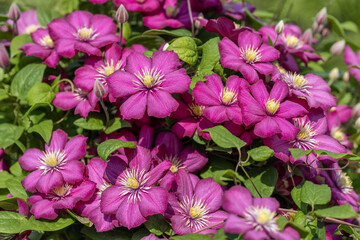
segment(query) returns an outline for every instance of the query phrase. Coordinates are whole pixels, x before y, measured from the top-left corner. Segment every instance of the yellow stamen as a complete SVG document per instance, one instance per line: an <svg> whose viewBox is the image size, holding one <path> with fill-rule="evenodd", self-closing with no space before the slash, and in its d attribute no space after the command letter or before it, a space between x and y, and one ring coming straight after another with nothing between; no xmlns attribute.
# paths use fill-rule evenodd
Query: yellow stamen
<svg viewBox="0 0 360 240"><path fill-rule="evenodd" d="M299 88L300 88L308 84L308 82L305 78L304 76L298 74L294 74L293 79L294 87Z"/></svg>
<svg viewBox="0 0 360 240"><path fill-rule="evenodd" d="M275 213L270 211L269 209L265 208L261 208L260 210L259 208L258 216L257 214L256 221L260 224L265 224L274 218L275 214Z"/></svg>
<svg viewBox="0 0 360 240"><path fill-rule="evenodd" d="M280 106L279 100L271 99L269 98L266 103L265 105L266 107L267 112L270 114L275 114L279 108Z"/></svg>
<svg viewBox="0 0 360 240"><path fill-rule="evenodd" d="M146 87L151 87L153 84L153 76L151 75L145 75L143 78L143 82Z"/></svg>
<svg viewBox="0 0 360 240"><path fill-rule="evenodd" d="M337 128L333 128L331 131L331 136L336 139L340 142L344 140L345 139L345 135L343 131L341 130L343 129Z"/></svg>
<svg viewBox="0 0 360 240"><path fill-rule="evenodd" d="M292 35L286 35L285 40L286 45L289 47L294 47L299 43L299 39L296 37Z"/></svg>
<svg viewBox="0 0 360 240"><path fill-rule="evenodd" d="M115 72L115 69L113 65L105 65L107 66L103 66L104 72L106 76L110 76L111 74Z"/></svg>
<svg viewBox="0 0 360 240"><path fill-rule="evenodd" d="M224 89L221 94L221 99L224 104L231 104L237 101L237 98L235 90L231 89L228 89L227 87L225 88Z"/></svg>
<svg viewBox="0 0 360 240"><path fill-rule="evenodd" d="M48 35L46 35L46 36L40 39L41 45L48 48L52 48L54 47L54 43L50 36Z"/></svg>
<svg viewBox="0 0 360 240"><path fill-rule="evenodd" d="M126 181L126 185L131 188L133 189L137 189L139 186L139 182L133 177L129 177Z"/></svg>
<svg viewBox="0 0 360 240"><path fill-rule="evenodd" d="M191 104L189 107L191 114L197 116L195 117L199 117L201 116L203 111L205 107L197 104Z"/></svg>
<svg viewBox="0 0 360 240"><path fill-rule="evenodd" d="M190 208L190 215L193 219L196 218L200 217L202 215L202 211L203 211L199 205L197 205Z"/></svg>
<svg viewBox="0 0 360 240"><path fill-rule="evenodd" d="M178 171L178 167L174 165L172 165L169 170L173 173L176 173Z"/></svg>
<svg viewBox="0 0 360 240"><path fill-rule="evenodd" d="M27 26L25 30L26 35L27 34L31 34L31 33L36 31L36 30L41 26L37 25L32 24L32 25Z"/></svg>
<svg viewBox="0 0 360 240"><path fill-rule="evenodd" d="M83 28L79 28L78 31L78 38L81 40L87 40L91 38L93 33L93 29L92 28L82 27Z"/></svg>
<svg viewBox="0 0 360 240"><path fill-rule="evenodd" d="M246 63L248 63L252 64L260 60L261 58L261 54L258 49L256 49L252 46L246 46L246 49L240 49L240 54L243 59Z"/></svg>
<svg viewBox="0 0 360 240"><path fill-rule="evenodd" d="M54 193L59 196L62 196L66 193L66 189L64 185L63 185L59 187L55 187L53 190Z"/></svg>

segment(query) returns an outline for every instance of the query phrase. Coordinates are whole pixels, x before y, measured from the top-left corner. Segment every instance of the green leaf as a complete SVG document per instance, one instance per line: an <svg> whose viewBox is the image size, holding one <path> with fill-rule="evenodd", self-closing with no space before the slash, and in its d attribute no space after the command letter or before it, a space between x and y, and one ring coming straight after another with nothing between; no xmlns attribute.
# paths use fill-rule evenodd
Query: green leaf
<svg viewBox="0 0 360 240"><path fill-rule="evenodd" d="M15 76L11 84L10 91L12 95L18 97L21 101L25 101L27 95L29 91L36 83L40 83L42 81L46 65L42 64L29 64L19 71Z"/></svg>
<svg viewBox="0 0 360 240"><path fill-rule="evenodd" d="M44 27L47 27L47 23L48 25L52 20L56 18L61 17L61 14L58 12L53 8L52 9L53 3L50 1L41 1L41 3L37 5L36 11L37 19L40 25Z"/></svg>
<svg viewBox="0 0 360 240"><path fill-rule="evenodd" d="M110 121L109 126L105 131L106 134L109 134L119 129L127 127L131 127L131 125L128 121L120 119L121 118L115 118Z"/></svg>
<svg viewBox="0 0 360 240"><path fill-rule="evenodd" d="M38 108L42 107L46 107L46 106L50 107L51 111L53 110L53 106L49 103L34 103L36 104L32 105L24 115L23 117L26 117L32 112Z"/></svg>
<svg viewBox="0 0 360 240"><path fill-rule="evenodd" d="M154 48L158 49L165 41L162 37L154 35L139 35L141 36L136 36L131 38L127 41L126 46L128 47L134 44L141 44L149 49L153 49Z"/></svg>
<svg viewBox="0 0 360 240"><path fill-rule="evenodd" d="M169 47L166 49L169 51L173 50L174 52L178 54L179 58L183 61L191 65L195 65L197 61L198 57L197 45L196 44L194 40L190 37L180 37L171 43Z"/></svg>
<svg viewBox="0 0 360 240"><path fill-rule="evenodd" d="M318 221L317 224L315 239L326 239L326 231L324 225L324 223L320 221Z"/></svg>
<svg viewBox="0 0 360 240"><path fill-rule="evenodd" d="M162 235L163 233L168 231L170 230L170 226L169 225L164 219L161 215L152 215L154 216L150 216L148 220L144 223L145 227L152 233L153 233L158 236Z"/></svg>
<svg viewBox="0 0 360 240"><path fill-rule="evenodd" d="M254 161L265 161L271 157L273 156L274 151L268 147L266 146L261 146L250 150L247 152Z"/></svg>
<svg viewBox="0 0 360 240"><path fill-rule="evenodd" d="M343 235L340 231L342 230L346 232L347 233L354 235L356 239L360 239L360 233L359 233L356 231L350 226L342 224L341 223L335 231L334 234L339 235Z"/></svg>
<svg viewBox="0 0 360 240"><path fill-rule="evenodd" d="M44 120L39 123L34 125L27 130L30 133L35 132L39 134L44 139L46 143L49 143L51 138L53 127L53 121L51 120Z"/></svg>
<svg viewBox="0 0 360 240"><path fill-rule="evenodd" d="M279 214L276 222L277 222L278 225L281 231L283 231L283 230L288 222L289 222L283 215Z"/></svg>
<svg viewBox="0 0 360 240"><path fill-rule="evenodd" d="M93 227L91 228L87 227L83 227L81 231L81 233L88 237L89 239L94 240L130 240L131 238L131 232L126 229L122 228L117 228L114 230L109 231L105 232L97 232L95 228ZM145 235L141 236L143 237L149 235L147 234Z"/></svg>
<svg viewBox="0 0 360 240"><path fill-rule="evenodd" d="M0 148L6 148L15 143L21 136L24 130L24 128L20 126L12 125L14 124L2 123L4 124L0 124Z"/></svg>
<svg viewBox="0 0 360 240"><path fill-rule="evenodd" d="M74 125L75 125L84 129L91 130L101 130L105 127L102 119L100 115L90 114L89 115L87 118L80 118L74 121Z"/></svg>
<svg viewBox="0 0 360 240"><path fill-rule="evenodd" d="M130 142L126 142L118 139L110 139L99 144L97 148L97 151L99 155L103 160L107 160L111 153L121 148L136 148L136 147L135 143L128 141Z"/></svg>
<svg viewBox="0 0 360 240"><path fill-rule="evenodd" d="M306 209L308 205L307 205L301 201L301 189L302 185L299 185L295 186L291 192L291 194L292 198L295 203L302 211L306 211Z"/></svg>
<svg viewBox="0 0 360 240"><path fill-rule="evenodd" d="M193 89L196 85L196 83L200 81L204 82L207 80L201 76L194 76L193 75L192 80L190 84L190 89Z"/></svg>
<svg viewBox="0 0 360 240"><path fill-rule="evenodd" d="M254 27L256 30L262 27L263 25L263 23L258 19L246 8L244 8L244 13L245 11L247 21L250 23L250 26Z"/></svg>
<svg viewBox="0 0 360 240"><path fill-rule="evenodd" d="M30 35L28 34L22 34L24 35L19 35L12 39L14 40L11 41L10 50L10 56L11 58L18 54L22 52L23 51L18 49L23 46L23 45L27 43L31 43L32 41L32 39Z"/></svg>
<svg viewBox="0 0 360 240"><path fill-rule="evenodd" d="M27 230L28 226L28 221L25 216L22 215L14 212L4 211L0 211L0 232L3 233L19 233L25 230Z"/></svg>
<svg viewBox="0 0 360 240"><path fill-rule="evenodd" d="M248 173L250 176L252 181L263 198L264 197L270 197L274 191L278 176L278 174L277 170L273 167L267 167L269 168L253 169L249 170ZM250 180L246 178L244 184L246 188L247 187L254 197L260 197L253 186Z"/></svg>
<svg viewBox="0 0 360 240"><path fill-rule="evenodd" d="M309 155L312 151L311 149L309 150L304 151L304 150L297 148L289 148L289 150L294 159L295 160L296 160L302 156L307 155Z"/></svg>
<svg viewBox="0 0 360 240"><path fill-rule="evenodd" d="M212 240L225 240L227 239L224 231L224 228L220 228L222 229L219 229L215 235L213 236Z"/></svg>
<svg viewBox="0 0 360 240"><path fill-rule="evenodd" d="M351 21L348 21L341 23L341 25L344 30L351 31L357 33L358 33L358 28L357 24Z"/></svg>
<svg viewBox="0 0 360 240"><path fill-rule="evenodd" d="M28 230L47 231L57 231L61 229L65 228L70 225L74 223L74 221L70 216L66 217L60 217L55 220L46 220L44 219L40 220L36 220L35 221L34 216L31 216L28 222L28 226L29 225L26 229L23 230Z"/></svg>
<svg viewBox="0 0 360 240"><path fill-rule="evenodd" d="M337 153L319 149L320 150L314 150L315 153L319 155L327 155L333 158L338 159L344 158L349 160L350 161L360 161L360 156L354 155L356 154L346 153Z"/></svg>
<svg viewBox="0 0 360 240"><path fill-rule="evenodd" d="M240 151L241 148L247 144L239 138L235 136L228 130L224 127L224 126L221 125L210 128L201 131L209 132L212 139L218 146L225 148L236 148Z"/></svg>
<svg viewBox="0 0 360 240"><path fill-rule="evenodd" d="M76 220L88 227L92 227L93 225L93 224L90 220L89 218L80 216L74 213L69 209L66 209L67 212Z"/></svg>
<svg viewBox="0 0 360 240"><path fill-rule="evenodd" d="M30 106L35 104L38 103L51 103L54 98L55 98L55 94L52 90L52 89L48 84L44 83L38 83L34 85L29 91L26 98Z"/></svg>
<svg viewBox="0 0 360 240"><path fill-rule="evenodd" d="M15 178L11 178L11 179L6 180L5 184L10 192L13 196L14 197L19 198L25 200L29 197L28 196L25 191L23 185L22 187L21 181Z"/></svg>
<svg viewBox="0 0 360 240"><path fill-rule="evenodd" d="M8 198L7 196L5 199L0 199L0 208L7 210L14 210L14 211L18 210L18 207L17 198L13 197Z"/></svg>
<svg viewBox="0 0 360 240"><path fill-rule="evenodd" d="M334 218L340 219L355 218L359 215L354 211L354 209L348 204L344 204L346 205L335 206L328 208L316 210L314 213L318 216Z"/></svg>
<svg viewBox="0 0 360 240"><path fill-rule="evenodd" d="M14 178L14 176L6 171L1 171L0 174L0 188L7 188L6 184L4 183L9 179Z"/></svg>
<svg viewBox="0 0 360 240"><path fill-rule="evenodd" d="M176 236L169 238L172 240L212 240L212 238L211 237L206 235L200 234L190 233L192 234L189 234L181 236Z"/></svg>
<svg viewBox="0 0 360 240"><path fill-rule="evenodd" d="M169 31L169 30L152 29L144 32L143 35L166 35L174 37L182 37L186 36L191 37L191 35L192 35L190 31L186 29L178 29Z"/></svg>
<svg viewBox="0 0 360 240"><path fill-rule="evenodd" d="M23 174L22 168L21 167L18 161L16 162L11 166L10 167L9 169L12 175L13 174L15 176L22 176Z"/></svg>
<svg viewBox="0 0 360 240"><path fill-rule="evenodd" d="M203 45L202 46L202 58L201 60L198 68L200 72L205 72L213 70L213 69L217 62L219 62L220 58L220 54L219 50L218 43L221 39L218 37L209 40Z"/></svg>
<svg viewBox="0 0 360 240"><path fill-rule="evenodd" d="M340 36L343 37L345 37L344 29L343 28L339 21L333 16L328 14L327 17L328 24L329 22L331 26L331 30L332 30Z"/></svg>
<svg viewBox="0 0 360 240"><path fill-rule="evenodd" d="M144 237L149 235L151 233L145 228L141 228L135 232L131 237L131 240L140 240ZM103 240L101 239L103 238L99 239L99 240Z"/></svg>
<svg viewBox="0 0 360 240"><path fill-rule="evenodd" d="M326 204L330 201L331 197L331 192L330 187L325 184L319 185L313 183L309 181L306 181L302 187L301 190L301 201L310 205L313 206L316 204Z"/></svg>

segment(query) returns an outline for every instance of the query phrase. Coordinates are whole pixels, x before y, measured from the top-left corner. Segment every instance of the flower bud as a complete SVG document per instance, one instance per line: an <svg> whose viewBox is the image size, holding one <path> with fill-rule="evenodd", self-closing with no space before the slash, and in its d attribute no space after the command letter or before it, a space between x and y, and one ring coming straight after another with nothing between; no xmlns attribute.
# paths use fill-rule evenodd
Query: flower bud
<svg viewBox="0 0 360 240"><path fill-rule="evenodd" d="M327 15L327 11L326 7L322 8L317 14L315 20L316 18L316 21L319 25L324 23L326 19Z"/></svg>
<svg viewBox="0 0 360 240"><path fill-rule="evenodd" d="M327 37L330 33L330 29L328 28L324 28L321 33L322 37Z"/></svg>
<svg viewBox="0 0 360 240"><path fill-rule="evenodd" d="M331 54L335 56L338 55L344 50L345 46L345 40L340 40L342 41L339 41L333 44L330 49Z"/></svg>
<svg viewBox="0 0 360 240"><path fill-rule="evenodd" d="M356 119L358 120L355 121L355 126L358 128L360 128L360 117Z"/></svg>
<svg viewBox="0 0 360 240"><path fill-rule="evenodd" d="M334 68L330 71L329 75L329 79L332 81L334 81L338 79L339 77L339 70L338 68Z"/></svg>
<svg viewBox="0 0 360 240"><path fill-rule="evenodd" d="M99 80L95 80L94 87L94 92L95 96L101 99L105 94L105 89L103 85Z"/></svg>
<svg viewBox="0 0 360 240"><path fill-rule="evenodd" d="M122 3L117 10L116 15L116 19L119 23L123 24L123 23L127 22L129 17L128 12Z"/></svg>
<svg viewBox="0 0 360 240"><path fill-rule="evenodd" d="M315 21L313 24L312 28L315 33L318 31L319 26L317 22Z"/></svg>
<svg viewBox="0 0 360 240"><path fill-rule="evenodd" d="M9 19L16 21L17 20L20 18L21 12L17 5L15 4L17 3L12 3L9 9L8 14Z"/></svg>
<svg viewBox="0 0 360 240"><path fill-rule="evenodd" d="M304 44L309 44L309 46L312 42L312 31L309 27L309 29L307 29L304 33L301 38L302 42L306 43Z"/></svg>
<svg viewBox="0 0 360 240"><path fill-rule="evenodd" d="M360 103L357 103L352 109L352 116L357 117L359 117L360 115Z"/></svg>
<svg viewBox="0 0 360 240"><path fill-rule="evenodd" d="M170 46L169 43L165 43L163 46L162 51L166 51L169 46Z"/></svg>
<svg viewBox="0 0 360 240"><path fill-rule="evenodd" d="M275 30L275 31L278 35L281 34L284 30L284 23L282 19L281 21L278 21L280 22L276 25Z"/></svg>
<svg viewBox="0 0 360 240"><path fill-rule="evenodd" d="M349 82L350 80L350 76L348 71L346 71L343 75L343 81L345 82Z"/></svg>
<svg viewBox="0 0 360 240"><path fill-rule="evenodd" d="M7 68L10 64L9 60L9 56L5 47L1 42L0 44L0 68Z"/></svg>

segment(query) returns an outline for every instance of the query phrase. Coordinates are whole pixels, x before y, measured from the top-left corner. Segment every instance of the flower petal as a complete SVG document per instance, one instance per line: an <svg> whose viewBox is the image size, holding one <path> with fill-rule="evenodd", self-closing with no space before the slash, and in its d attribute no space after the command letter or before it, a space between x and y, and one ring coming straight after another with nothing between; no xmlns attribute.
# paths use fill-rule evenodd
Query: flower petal
<svg viewBox="0 0 360 240"><path fill-rule="evenodd" d="M140 208L139 208L142 215L142 216L146 217L157 214L164 214L166 207L168 203L168 192L164 189L160 187L152 187L149 191L142 193L141 197L141 201L139 203Z"/></svg>
<svg viewBox="0 0 360 240"><path fill-rule="evenodd" d="M250 191L244 187L240 186L234 186L224 193L223 208L224 209L230 213L233 213L238 215L243 216L246 211L246 208L251 205L253 200Z"/></svg>
<svg viewBox="0 0 360 240"><path fill-rule="evenodd" d="M138 92L131 96L127 99L125 101L120 107L120 111L124 119L140 119L144 116L147 104L147 93L145 92Z"/></svg>
<svg viewBox="0 0 360 240"><path fill-rule="evenodd" d="M254 130L254 134L260 137L261 138L265 138L270 137L276 134L281 133L281 129L276 121L271 117L265 117L262 121L256 124Z"/></svg>
<svg viewBox="0 0 360 240"><path fill-rule="evenodd" d="M67 162L65 166L60 171L63 177L64 181L69 183L72 184L77 183L75 182L80 182L83 178L84 171L85 167L84 163L79 161L69 161L71 162Z"/></svg>
<svg viewBox="0 0 360 240"><path fill-rule="evenodd" d="M156 68L161 70L161 73L166 75L167 74L176 71L177 69L181 64L178 55L173 51L156 51L152 56L152 68ZM186 75L186 70L185 73Z"/></svg>
<svg viewBox="0 0 360 240"><path fill-rule="evenodd" d="M149 92L147 96L147 112L149 116L151 116L159 118L164 118L168 116L170 116L171 112L174 112L177 108L179 104L178 103L168 92L162 90L158 90L153 92Z"/></svg>
<svg viewBox="0 0 360 240"><path fill-rule="evenodd" d="M42 175L36 184L36 188L39 192L47 194L48 193L49 193L52 188L58 187L62 185L64 180L61 173L57 171L52 171L54 172L49 172L44 175Z"/></svg>
<svg viewBox="0 0 360 240"><path fill-rule="evenodd" d="M24 154L24 155L19 158L19 163L22 169L23 169L27 171L32 171L36 169L41 165L40 161L40 157L44 154L43 153L41 150L34 148L30 148L32 149L27 149Z"/></svg>
<svg viewBox="0 0 360 240"><path fill-rule="evenodd" d="M126 227L129 229L134 228L139 226L146 221L146 219L141 213L139 207L139 202L134 202L130 201L129 202L127 198L124 198L119 207L116 213L116 217L121 225Z"/></svg>

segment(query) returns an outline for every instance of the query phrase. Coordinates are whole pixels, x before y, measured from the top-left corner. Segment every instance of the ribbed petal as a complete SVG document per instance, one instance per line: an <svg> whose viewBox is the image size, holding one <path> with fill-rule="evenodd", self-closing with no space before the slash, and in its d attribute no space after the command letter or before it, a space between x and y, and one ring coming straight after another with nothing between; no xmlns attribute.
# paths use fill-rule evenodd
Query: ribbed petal
<svg viewBox="0 0 360 240"><path fill-rule="evenodd" d="M142 69L150 69L151 67L151 60L143 55L139 53L134 52L134 53L128 56L127 59L127 63L125 68L126 70L127 71L134 74L137 74L142 72Z"/></svg>
<svg viewBox="0 0 360 240"><path fill-rule="evenodd" d="M91 27L90 24L90 20L93 15L89 12L85 11L74 11L67 17L67 21L73 26L76 28L89 27L87 28Z"/></svg>
<svg viewBox="0 0 360 240"><path fill-rule="evenodd" d="M176 134L178 138L188 137L192 137L198 125L198 120L192 118L189 118L185 119L175 123L172 127L172 132Z"/></svg>
<svg viewBox="0 0 360 240"><path fill-rule="evenodd" d="M276 212L280 206L279 202L274 198L268 197L264 197L266 198L254 198L253 201L253 205L259 207L264 207L268 208L271 212Z"/></svg>
<svg viewBox="0 0 360 240"><path fill-rule="evenodd" d="M120 205L123 200L127 203L127 197L123 197L119 195L124 191L117 186L112 186L103 191L103 192L101 196L101 200L100 205L101 211L105 214L116 214L117 211Z"/></svg>
<svg viewBox="0 0 360 240"><path fill-rule="evenodd" d="M281 132L281 139L284 139L290 141L295 139L297 134L300 130L300 129L296 127L291 123L287 120L282 118L276 117L274 118L273 118L277 123L280 128Z"/></svg>
<svg viewBox="0 0 360 240"><path fill-rule="evenodd" d="M175 71L167 73L164 77L165 79L161 84L161 88L166 91L172 94L175 93L186 93L189 88L190 82L191 84L191 79L187 74L185 69L180 69Z"/></svg>
<svg viewBox="0 0 360 240"><path fill-rule="evenodd" d="M90 91L93 89L95 81L99 74L94 68L86 66L79 68L75 71L75 76L74 83L83 90Z"/></svg>
<svg viewBox="0 0 360 240"><path fill-rule="evenodd" d="M243 62L241 62L238 66L238 72L239 70L244 77L249 83L254 83L258 81L259 79L258 73L255 70L252 66Z"/></svg>
<svg viewBox="0 0 360 240"><path fill-rule="evenodd" d="M89 179L90 180L96 183L98 187L104 183L103 175L104 175L107 164L107 162L99 158L92 158L88 164L86 165L88 171Z"/></svg>
<svg viewBox="0 0 360 240"><path fill-rule="evenodd" d="M60 92L55 94L55 98L52 103L54 106L63 110L69 110L77 106L81 101L81 100L76 99L76 95L72 92Z"/></svg>
<svg viewBox="0 0 360 240"><path fill-rule="evenodd" d="M45 148L46 151L51 150L62 150L64 149L67 142L68 135L67 134L67 133L60 129L58 129L52 133L51 141L50 142L50 146Z"/></svg>
<svg viewBox="0 0 360 240"><path fill-rule="evenodd" d="M164 189L160 187L153 187L147 192L142 193L141 197L141 201L139 202L140 210L142 216L146 217L157 214L164 214L166 207L168 203L168 192Z"/></svg>
<svg viewBox="0 0 360 240"><path fill-rule="evenodd" d="M265 107L265 104L269 98L269 94L263 81L258 81L250 87L252 95L253 95L256 100L261 106Z"/></svg>
<svg viewBox="0 0 360 240"><path fill-rule="evenodd" d="M71 162L67 162L65 166L60 171L63 177L64 181L69 183L72 184L77 183L75 182L80 182L83 178L84 171L85 167L84 163L79 161L69 161Z"/></svg>
<svg viewBox="0 0 360 240"><path fill-rule="evenodd" d="M194 195L195 195L197 199L202 199L206 204L209 209L210 213L216 211L221 207L223 198L223 191L220 185L217 183L211 178L206 178L208 179L203 179L198 182L194 190Z"/></svg>
<svg viewBox="0 0 360 240"><path fill-rule="evenodd" d="M265 138L270 137L276 134L281 133L281 129L276 121L271 117L265 117L262 121L256 124L254 130L254 134L260 137L261 138Z"/></svg>
<svg viewBox="0 0 360 240"><path fill-rule="evenodd" d="M239 47L233 42L227 38L225 37L224 39L219 42L220 58L221 63L224 67L238 71L239 69L240 64L244 64L245 63L241 60L240 51Z"/></svg>
<svg viewBox="0 0 360 240"><path fill-rule="evenodd" d="M62 174L57 171L52 171L54 172L49 172L46 174L41 176L41 178L37 181L36 186L36 188L39 192L47 194L53 188L61 186L63 183L63 179Z"/></svg>
<svg viewBox="0 0 360 240"><path fill-rule="evenodd" d="M216 123L221 123L225 121L229 121L230 120L227 114L227 111L228 107L221 105L219 106L212 106L208 107L203 111L203 115L211 121L211 122Z"/></svg>
<svg viewBox="0 0 360 240"><path fill-rule="evenodd" d="M279 108L276 114L276 116L283 118L289 119L290 118L300 117L303 116L309 112L303 107L299 104L289 101L285 101L281 103Z"/></svg>
<svg viewBox="0 0 360 240"><path fill-rule="evenodd" d="M263 62L271 62L279 58L280 56L280 52L274 48L274 47L263 44L260 48L259 50L261 54L261 57L260 61Z"/></svg>
<svg viewBox="0 0 360 240"><path fill-rule="evenodd" d="M36 192L36 185L37 183L40 179L42 175L43 170L35 170L28 175L22 180L22 184L25 190L31 192Z"/></svg>
<svg viewBox="0 0 360 240"><path fill-rule="evenodd" d="M115 184L118 177L122 172L126 170L127 166L127 163L126 163L121 159L117 157L110 157L110 159L108 163L107 164L104 174L104 178L109 182L113 184ZM102 159L101 161L103 161Z"/></svg>
<svg viewBox="0 0 360 240"><path fill-rule="evenodd" d="M93 46L93 45L86 42L84 42L78 41L74 43L74 48L79 51L87 53L89 55L102 56L102 52L96 47Z"/></svg>
<svg viewBox="0 0 360 240"><path fill-rule="evenodd" d="M209 88L204 82L197 82L195 87L192 92L196 102L201 105L208 106L215 106L220 104L219 102L219 98L217 94L211 90Z"/></svg>
<svg viewBox="0 0 360 240"><path fill-rule="evenodd" d="M289 93L287 84L281 81L277 81L274 85L270 93L270 99L280 100L278 101L281 102L288 96L288 92Z"/></svg>
<svg viewBox="0 0 360 240"><path fill-rule="evenodd" d="M77 41L74 39L59 39L55 41L55 47L58 54L65 57L70 58L74 57L76 55L75 44Z"/></svg>
<svg viewBox="0 0 360 240"><path fill-rule="evenodd" d="M50 35L53 40L57 40L66 38L75 40L75 38L72 33L76 33L76 29L72 26L64 19L55 19L50 23L48 25Z"/></svg>
<svg viewBox="0 0 360 240"><path fill-rule="evenodd" d="M155 68L160 69L162 74L167 74L176 71L177 69L181 64L179 60L178 55L173 51L156 51L152 56L152 67ZM186 75L186 70L185 73Z"/></svg>
<svg viewBox="0 0 360 240"><path fill-rule="evenodd" d="M35 219L43 218L52 220L57 218L58 216L58 210L56 210L52 207L54 203L54 202L47 199L43 199L33 204L30 211L34 216Z"/></svg>
<svg viewBox="0 0 360 240"><path fill-rule="evenodd" d="M239 100L241 107L243 115L243 120L245 125L249 126L255 123L259 122L266 117L265 111L262 105L255 100L250 94L248 91L244 90L240 92L239 96Z"/></svg>
<svg viewBox="0 0 360 240"><path fill-rule="evenodd" d="M117 209L116 217L121 225L126 227L129 229L134 228L139 226L146 221L146 219L141 213L139 207L139 202L135 202L129 201L125 197L124 199L120 204L118 211Z"/></svg>
<svg viewBox="0 0 360 240"><path fill-rule="evenodd" d="M97 14L98 15L94 15L90 20L91 25L97 33L101 36L108 34L113 34L115 35L117 28L116 24L114 22L113 18L109 17L105 15L101 15Z"/></svg>
<svg viewBox="0 0 360 240"><path fill-rule="evenodd" d="M246 30L245 30L238 35L238 45L240 49L242 48L247 49L248 47L252 47L255 49L259 48L261 46L262 42L261 36L257 33L254 33L250 31Z"/></svg>
<svg viewBox="0 0 360 240"><path fill-rule="evenodd" d="M140 119L144 116L147 104L147 93L145 92L138 92L131 96L121 105L120 110L122 115L124 119Z"/></svg>
<svg viewBox="0 0 360 240"><path fill-rule="evenodd" d="M196 150L189 146L186 146L179 156L180 159L183 159L183 165L186 166L187 171L190 172L194 172L202 169L206 164L208 160L203 154L201 154Z"/></svg>
<svg viewBox="0 0 360 240"><path fill-rule="evenodd" d="M230 213L233 213L238 215L243 216L246 211L245 209L249 206L252 205L252 201L253 201L250 191L244 187L240 186L234 186L229 190L225 192L224 196L223 205L223 209L224 209Z"/></svg>
<svg viewBox="0 0 360 240"><path fill-rule="evenodd" d="M179 104L177 102L168 92L162 90L158 90L153 92L149 92L147 96L147 112L149 116L151 116L159 118L163 118L169 116L170 116L171 112L174 112L177 108Z"/></svg>
<svg viewBox="0 0 360 240"><path fill-rule="evenodd" d="M145 169L145 170L149 170L151 165L151 160L152 158L150 150L146 148L139 146L138 145L136 149L126 149L126 155L129 160L129 167L132 168L139 168L140 170Z"/></svg>
<svg viewBox="0 0 360 240"><path fill-rule="evenodd" d="M110 89L110 93L115 97L125 97L136 93L140 91L139 90L134 84L134 80L138 78L132 74L127 72L122 71L118 71L109 76L107 80Z"/></svg>
<svg viewBox="0 0 360 240"><path fill-rule="evenodd" d="M83 158L86 154L86 143L87 137L85 137L82 135L79 135L75 136L68 141L64 149L64 150L66 153L66 157L67 161L79 160L79 159Z"/></svg>
<svg viewBox="0 0 360 240"><path fill-rule="evenodd" d="M228 233L239 234L243 234L253 229L253 226L249 224L243 219L233 214L230 214L225 223L225 231Z"/></svg>
<svg viewBox="0 0 360 240"><path fill-rule="evenodd" d="M176 234L184 235L187 234L192 233L192 229L188 227L187 228L185 217L181 215L175 215L170 219L172 224L173 229Z"/></svg>
<svg viewBox="0 0 360 240"><path fill-rule="evenodd" d="M247 231L244 236L244 239L249 240L260 240L258 239L265 240L270 240L270 238L265 232L261 231L251 230L252 231Z"/></svg>
<svg viewBox="0 0 360 240"><path fill-rule="evenodd" d="M41 165L40 161L40 157L44 154L43 153L41 150L34 148L30 148L32 149L27 149L24 154L24 155L19 158L19 163L22 169L23 169L27 171L32 171L36 169Z"/></svg>

